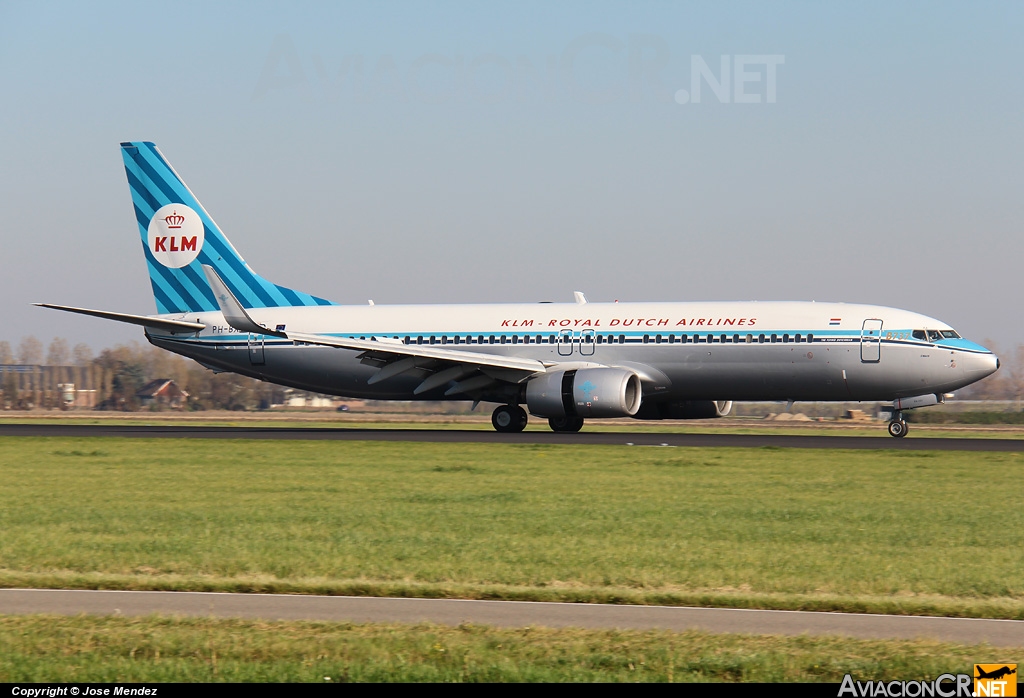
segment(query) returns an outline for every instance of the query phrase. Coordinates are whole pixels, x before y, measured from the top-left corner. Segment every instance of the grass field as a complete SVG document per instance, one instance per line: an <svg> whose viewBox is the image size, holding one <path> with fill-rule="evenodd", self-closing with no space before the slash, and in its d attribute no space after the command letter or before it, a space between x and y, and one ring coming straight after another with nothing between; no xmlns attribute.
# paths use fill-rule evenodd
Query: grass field
<svg viewBox="0 0 1024 698"><path fill-rule="evenodd" d="M1021 453L992 453L536 446L404 443L0 438L0 586L231 590L687 604L1024 618L1024 521Z"/></svg>
<svg viewBox="0 0 1024 698"><path fill-rule="evenodd" d="M69 618L49 616L0 617L0 682L253 681L270 682L421 681L486 682L507 681L750 681L773 682L815 681L840 682L846 672L862 681L932 679L943 673L970 673L974 662L1018 661L1024 650L920 641L870 641L845 638L763 637L692 632L561 630L539 628L501 629L476 626L447 627L431 625L411 626L168 618Z"/></svg>

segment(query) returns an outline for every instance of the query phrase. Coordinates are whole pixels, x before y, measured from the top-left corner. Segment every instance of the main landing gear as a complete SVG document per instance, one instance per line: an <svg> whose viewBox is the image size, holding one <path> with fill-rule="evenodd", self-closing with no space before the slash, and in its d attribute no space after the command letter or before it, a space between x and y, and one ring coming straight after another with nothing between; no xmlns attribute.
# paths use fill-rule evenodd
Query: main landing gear
<svg viewBox="0 0 1024 698"><path fill-rule="evenodd" d="M528 420L528 416L525 410L517 405L501 405L495 409L492 415L492 424L495 430L502 433L518 433L523 431L527 424Z"/></svg>
<svg viewBox="0 0 1024 698"><path fill-rule="evenodd" d="M497 432L504 433L518 433L523 431L528 421L528 414L523 408L517 405L499 405L492 414L492 425ZM548 422L552 431L562 433L575 433L580 431L584 424L584 419L580 417L567 417L549 418Z"/></svg>
<svg viewBox="0 0 1024 698"><path fill-rule="evenodd" d="M901 438L907 435L908 430L908 426L903 417L902 412L894 412L891 420L888 424L888 432L892 437Z"/></svg>
<svg viewBox="0 0 1024 698"><path fill-rule="evenodd" d="M555 432L575 433L580 431L584 423L584 419L580 417L567 417L549 418L548 422L551 429Z"/></svg>

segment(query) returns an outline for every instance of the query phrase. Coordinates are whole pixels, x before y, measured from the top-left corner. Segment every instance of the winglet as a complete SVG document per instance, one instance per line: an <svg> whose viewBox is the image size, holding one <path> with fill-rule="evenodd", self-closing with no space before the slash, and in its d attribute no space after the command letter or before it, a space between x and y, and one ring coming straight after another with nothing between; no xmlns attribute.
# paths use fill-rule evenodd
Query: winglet
<svg viewBox="0 0 1024 698"><path fill-rule="evenodd" d="M214 269L208 265L201 265L222 313L228 325L237 330L243 332L273 336L286 337L284 332L272 330L258 324L251 318Z"/></svg>

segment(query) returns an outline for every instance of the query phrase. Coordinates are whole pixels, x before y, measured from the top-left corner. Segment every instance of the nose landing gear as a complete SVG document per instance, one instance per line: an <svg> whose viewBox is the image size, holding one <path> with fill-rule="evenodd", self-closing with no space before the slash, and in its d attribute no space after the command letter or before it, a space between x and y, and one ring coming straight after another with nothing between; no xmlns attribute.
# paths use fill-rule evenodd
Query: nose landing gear
<svg viewBox="0 0 1024 698"><path fill-rule="evenodd" d="M528 420L528 416L525 410L517 405L501 405L495 409L492 415L492 424L495 430L502 433L518 433L523 431L527 424Z"/></svg>

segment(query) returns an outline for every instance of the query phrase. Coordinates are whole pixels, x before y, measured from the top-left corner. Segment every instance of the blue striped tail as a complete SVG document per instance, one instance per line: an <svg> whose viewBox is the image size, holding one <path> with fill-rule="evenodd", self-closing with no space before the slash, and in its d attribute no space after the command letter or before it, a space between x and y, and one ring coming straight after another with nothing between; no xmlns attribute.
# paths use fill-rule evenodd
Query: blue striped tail
<svg viewBox="0 0 1024 698"><path fill-rule="evenodd" d="M335 305L330 301L271 283L254 273L152 142L127 142L120 145L158 312L167 314L218 310L218 305L201 269L203 264L212 266L245 308Z"/></svg>

